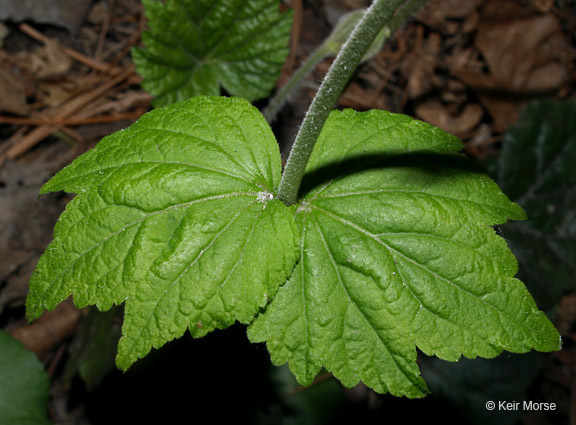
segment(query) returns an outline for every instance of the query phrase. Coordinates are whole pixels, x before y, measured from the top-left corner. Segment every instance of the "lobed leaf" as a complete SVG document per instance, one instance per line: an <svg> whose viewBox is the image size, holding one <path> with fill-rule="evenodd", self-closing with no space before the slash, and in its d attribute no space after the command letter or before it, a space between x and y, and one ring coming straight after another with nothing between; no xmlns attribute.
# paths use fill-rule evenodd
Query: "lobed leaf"
<svg viewBox="0 0 576 425"><path fill-rule="evenodd" d="M288 362L300 383L309 384L323 366L349 387L361 381L377 391L412 397L422 397L427 391L416 364L416 346L427 354L454 361L461 357L494 357L502 351L525 352L533 348L544 351L558 349L560 340L557 331L536 305L522 283L514 278L518 267L504 240L497 236L492 226L510 219L524 219L523 210L508 200L495 184L458 153L461 145L456 138L408 117L380 111L361 113L349 111L333 112L325 126L309 163L305 194L295 214L301 230L300 257L295 272L249 329L252 341L266 341L275 364Z"/></svg>
<svg viewBox="0 0 576 425"><path fill-rule="evenodd" d="M528 216L526 221L508 223L500 229L518 259L519 267L518 275L524 282L540 308L547 312L556 305L563 291L574 287L573 278L576 268L572 260L576 255L576 239L574 222L576 174L572 165L576 160L576 146L575 129L576 105L572 102L535 101L529 103L521 112L518 121L507 130L499 163L492 164L500 174L498 180L504 192L526 209ZM449 363L433 358L427 359L421 364L423 376L433 392L445 398L453 404L464 407L463 411L472 423L512 424L517 421L521 413L517 411L502 412L478 411L477 406L483 405L490 400L526 400L528 389L540 370L545 358L541 353L531 353L527 355L510 355L491 359L470 361L463 359L456 363ZM459 388L458 392L453 391L454 386Z"/></svg>
<svg viewBox="0 0 576 425"><path fill-rule="evenodd" d="M576 160L576 102L535 101L523 108L517 123L510 127L506 134L499 165L499 181L504 191L525 208L530 218L523 223L511 223L503 228L503 234L509 241L520 263L520 275L542 308L552 309L564 291L574 289L574 277L576 266L573 260L576 255L576 171L573 165Z"/></svg>
<svg viewBox="0 0 576 425"><path fill-rule="evenodd" d="M417 349L453 362L463 356L492 358L504 350L515 352L559 349L560 336L520 281L516 279L517 261L492 226L510 219L525 219L524 211L510 200L473 163L457 153L462 146L456 138L410 117L379 111L360 113L348 110L331 114L307 167L300 204L287 208L274 198L280 179L280 158L276 141L261 114L245 100L208 97L200 97L149 113L131 127L106 138L93 150L74 161L44 186L42 191L64 190L77 193L55 228L55 239L41 259L33 277L27 303L27 316L34 319L72 294L78 307L93 304L104 310L126 301L125 320L116 363L124 369L151 350L189 330L196 337L239 321L249 325L249 338L255 342L266 341L274 364L288 363L300 383L309 385L322 367L333 373L346 387L362 382L377 391L419 398L428 392L417 365Z"/></svg>
<svg viewBox="0 0 576 425"><path fill-rule="evenodd" d="M145 0L144 4L150 30L143 33L144 48L133 48L132 53L138 73L144 77L142 86L155 96L154 105L162 106L198 95L220 95L220 85L232 95L243 97L251 101L266 97L275 85L288 52L291 23L291 13L278 13L279 4L277 0L167 0L164 4L156 0Z"/></svg>
<svg viewBox="0 0 576 425"><path fill-rule="evenodd" d="M511 354L491 359L462 359L454 363L449 363L436 358L427 358L421 363L422 373L433 394L461 412L471 425L515 425L523 415L523 410L493 410L478 408L493 400L530 400L531 396L527 391L534 379L538 376L545 361L545 356L540 353L533 352L524 354Z"/></svg>
<svg viewBox="0 0 576 425"><path fill-rule="evenodd" d="M103 310L126 301L125 317L116 364L124 369L147 352L184 333L187 327L194 336L202 336L214 329L227 327L237 321L248 323L285 280L296 259L293 220L287 208L273 197L280 178L280 158L277 144L263 117L246 100L199 97L148 114L128 129L105 138L93 150L77 159L45 185L42 191L64 190L79 193L62 215L55 229L54 239L41 259L32 278L27 303L27 314L33 320L46 309L52 309L72 293L78 307L95 304Z"/></svg>

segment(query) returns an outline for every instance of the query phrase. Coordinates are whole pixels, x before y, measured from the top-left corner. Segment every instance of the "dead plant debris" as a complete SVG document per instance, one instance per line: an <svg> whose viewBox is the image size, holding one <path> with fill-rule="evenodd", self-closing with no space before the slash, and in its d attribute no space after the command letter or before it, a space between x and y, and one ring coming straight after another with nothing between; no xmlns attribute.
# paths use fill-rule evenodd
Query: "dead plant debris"
<svg viewBox="0 0 576 425"><path fill-rule="evenodd" d="M86 423L78 409L73 414L66 408L69 388L57 374L68 353L66 347L84 314L66 304L31 327L24 322L23 309L28 280L39 256L51 238L53 223L70 197L53 194L37 202L38 189L50 175L111 132L127 126L150 109L150 97L141 87L130 57L130 49L140 43L140 35L146 24L142 4L137 0L52 1L41 0L7 1L0 9L0 233L0 323L39 355L54 376L52 415L55 423ZM576 14L574 0L431 0L372 60L362 65L341 98L339 106L365 110L377 108L414 115L462 138L468 155L481 159L498 154L503 133L527 101L537 98L574 99ZM291 50L278 85L322 42L341 14L370 3L364 0L290 0L283 5L295 10ZM576 355L573 348L549 356L541 378L542 388L559 391L566 401L564 415L576 423ZM282 112L274 129L284 150L288 148L303 115L332 59L321 63ZM576 342L575 294L566 295L558 313L558 326L572 348ZM523 424L559 423L555 417L537 416L523 418ZM359 390L349 393L374 402L375 396Z"/></svg>

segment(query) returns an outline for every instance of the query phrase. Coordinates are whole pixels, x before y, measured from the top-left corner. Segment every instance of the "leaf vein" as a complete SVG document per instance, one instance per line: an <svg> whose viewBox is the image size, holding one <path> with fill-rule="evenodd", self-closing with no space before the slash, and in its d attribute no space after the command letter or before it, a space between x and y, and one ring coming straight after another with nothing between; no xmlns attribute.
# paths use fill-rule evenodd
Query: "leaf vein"
<svg viewBox="0 0 576 425"><path fill-rule="evenodd" d="M201 259L205 252L209 250L221 235L225 233L232 224L254 204L258 200L254 200L250 204L240 211L236 213L232 219L217 233L214 236L210 241L207 246L202 249L198 254L183 270L174 281L171 282L160 297L155 303L143 326L140 329L139 333L132 338L132 342L128 347L128 352L134 346L141 336L144 331L148 326L152 317L155 317L156 310L164 298L168 293L196 263Z"/></svg>
<svg viewBox="0 0 576 425"><path fill-rule="evenodd" d="M340 285L344 291L350 303L349 303L365 320L379 340L391 359L404 376L417 387L419 387L418 383L414 381L412 376L404 370L404 368L400 365L388 346L387 342L378 331L374 323L370 320L369 316L362 312L362 311L355 300L353 300L345 284L339 271L332 252L328 244L327 243L321 227L317 220L312 216L325 249L330 259L331 264L335 271Z"/></svg>
<svg viewBox="0 0 576 425"><path fill-rule="evenodd" d="M483 297L479 297L462 287L434 271L405 254L393 248L380 239L374 234L354 223L329 211L315 205L313 205L314 208L325 215L367 236L379 244L388 249L391 253L394 252L408 261L412 263L417 267L438 279L461 291L467 295L477 300L481 303L496 311L500 315L507 318L510 322L514 323L520 327L526 328L526 325L517 321L506 312L491 304L484 300Z"/></svg>
<svg viewBox="0 0 576 425"><path fill-rule="evenodd" d="M131 227L142 223L149 218L166 212L174 209L183 208L196 204L221 199L248 196L257 196L257 194L250 192L235 192L230 194L212 196L195 200L185 203L171 206L158 211L145 214L144 217L127 224L120 229L110 234L87 250L79 254L77 258L48 284L43 292L39 296L43 303L45 300L46 293L52 285L74 267L78 261L105 243L112 238L124 232ZM52 242L55 243L58 241L58 237ZM110 208L109 204L104 208Z"/></svg>

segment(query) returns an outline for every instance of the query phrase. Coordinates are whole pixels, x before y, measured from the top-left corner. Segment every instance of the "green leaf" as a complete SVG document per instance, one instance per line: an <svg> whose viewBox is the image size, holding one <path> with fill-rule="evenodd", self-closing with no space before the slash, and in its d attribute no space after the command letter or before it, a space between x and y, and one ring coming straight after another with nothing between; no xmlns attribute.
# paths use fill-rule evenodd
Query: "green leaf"
<svg viewBox="0 0 576 425"><path fill-rule="evenodd" d="M432 394L459 409L466 417L470 424L485 425L514 425L526 413L523 409L515 410L489 410L485 408L487 402L530 400L527 390L540 371L545 359L544 354L533 352L521 355L512 354L491 359L481 359L471 360L463 358L452 364L436 358L425 358L421 364L423 376L430 387Z"/></svg>
<svg viewBox="0 0 576 425"><path fill-rule="evenodd" d="M536 101L529 104L521 111L518 121L507 130L500 160L483 164L498 180L504 192L526 209L528 221L506 223L501 230L519 262L519 276L524 282L540 308L550 310L556 306L564 291L574 288L576 248L576 170L573 166L576 160L576 103L569 102ZM473 423L511 424L518 420L520 411L490 412L480 408L489 400L526 400L526 391L539 371L544 358L541 354L532 353L532 355L508 356L482 361L460 361L454 364L435 359L426 360L422 365L422 373L434 394L439 394L461 407Z"/></svg>
<svg viewBox="0 0 576 425"><path fill-rule="evenodd" d="M289 12L280 14L278 0L167 0L164 4L156 0L143 0L150 30L142 34L145 49L133 48L132 53L138 73L144 77L143 87L155 96L154 105L162 106L198 95L220 95L220 85L232 95L243 97L251 101L266 97L275 85L288 52L292 16Z"/></svg>
<svg viewBox="0 0 576 425"><path fill-rule="evenodd" d="M557 331L535 304L522 282L514 278L518 264L505 243L490 226L512 219L524 219L523 210L508 200L499 187L457 152L462 148L456 138L428 125L405 116L376 111L361 113L348 110L332 113L324 128L308 165L308 177L301 205L293 210L301 233L299 261L294 272L266 309L251 325L248 336L254 341L266 341L275 365L288 362L298 381L308 385L323 366L348 387L362 381L376 391L411 397L422 397L427 391L416 364L416 346L427 354L454 361L461 357L494 357L502 351L525 352L533 348L544 351L559 349L560 340Z"/></svg>
<svg viewBox="0 0 576 425"><path fill-rule="evenodd" d="M5 424L30 425L46 425L52 423L46 418L48 404L50 384L49 379L42 365L33 353L29 351L18 341L5 331L0 330L0 389L0 423Z"/></svg>
<svg viewBox="0 0 576 425"><path fill-rule="evenodd" d="M272 369L270 379L274 384L274 390L280 402L269 407L270 414L256 424L301 425L327 425L336 423L347 402L347 394L342 389L338 382L330 376L325 379L317 381L314 385L303 390L286 365Z"/></svg>
<svg viewBox="0 0 576 425"><path fill-rule="evenodd" d="M282 203L272 198L279 183L281 163L278 147L269 127L259 112L243 99L198 97L147 114L128 129L105 138L93 150L78 158L44 186L42 192L64 190L79 194L68 205L55 228L54 240L43 255L32 278L27 303L27 314L32 320L73 294L77 307L96 304L102 311L126 301L125 314L117 361L124 370L149 350L183 334L188 327L193 336L202 336L214 329L228 327L236 321L248 323L285 280L296 260L293 217Z"/></svg>
<svg viewBox="0 0 576 425"><path fill-rule="evenodd" d="M69 348L69 357L65 373L67 384L71 383L74 376L78 373L89 389L95 386L114 368L114 361L117 351L117 347L121 334L121 307L114 307L103 313L94 308L90 308L78 328Z"/></svg>
<svg viewBox="0 0 576 425"><path fill-rule="evenodd" d="M539 101L528 104L522 111L517 123L510 127L506 134L499 166L499 181L504 191L528 211L528 220L521 223L510 223L503 228L503 234L509 241L520 263L520 275L542 308L549 309L554 307L564 291L574 289L574 277L576 270L576 176L576 102L565 102Z"/></svg>

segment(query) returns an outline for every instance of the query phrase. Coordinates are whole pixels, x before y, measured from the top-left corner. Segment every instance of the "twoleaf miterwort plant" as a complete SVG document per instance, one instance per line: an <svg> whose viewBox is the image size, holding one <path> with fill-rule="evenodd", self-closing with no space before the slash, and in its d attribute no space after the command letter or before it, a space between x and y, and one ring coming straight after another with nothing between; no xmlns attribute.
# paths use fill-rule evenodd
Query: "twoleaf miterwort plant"
<svg viewBox="0 0 576 425"><path fill-rule="evenodd" d="M301 128L284 172L277 143L262 114L245 99L201 96L152 111L130 127L105 138L91 151L78 158L42 187L42 193L60 190L76 193L55 228L55 238L40 261L32 279L27 304L28 317L32 320L73 294L77 306L97 305L102 311L125 302L123 333L118 349L117 364L123 370L155 348L189 330L195 338L239 322L249 325L248 336L254 342L266 342L274 364L288 363L299 382L309 385L322 367L331 372L347 387L362 381L376 391L418 398L428 393L416 363L417 349L450 361L465 357L494 357L503 351L558 350L560 337L543 312L539 311L523 283L514 278L518 266L505 241L490 226L526 218L522 209L507 198L494 183L469 160L460 155L461 142L445 132L407 116L380 111L329 111L364 53L400 3L375 0L336 59Z"/></svg>
<svg viewBox="0 0 576 425"><path fill-rule="evenodd" d="M150 29L142 34L146 49L133 48L132 54L137 70L144 78L143 87L155 96L154 106L162 106L197 95L219 95L221 84L231 95L242 97L252 101L266 97L274 87L287 55L292 13L278 13L278 0L200 0L196 1L168 0L164 4L156 0L143 0Z"/></svg>

